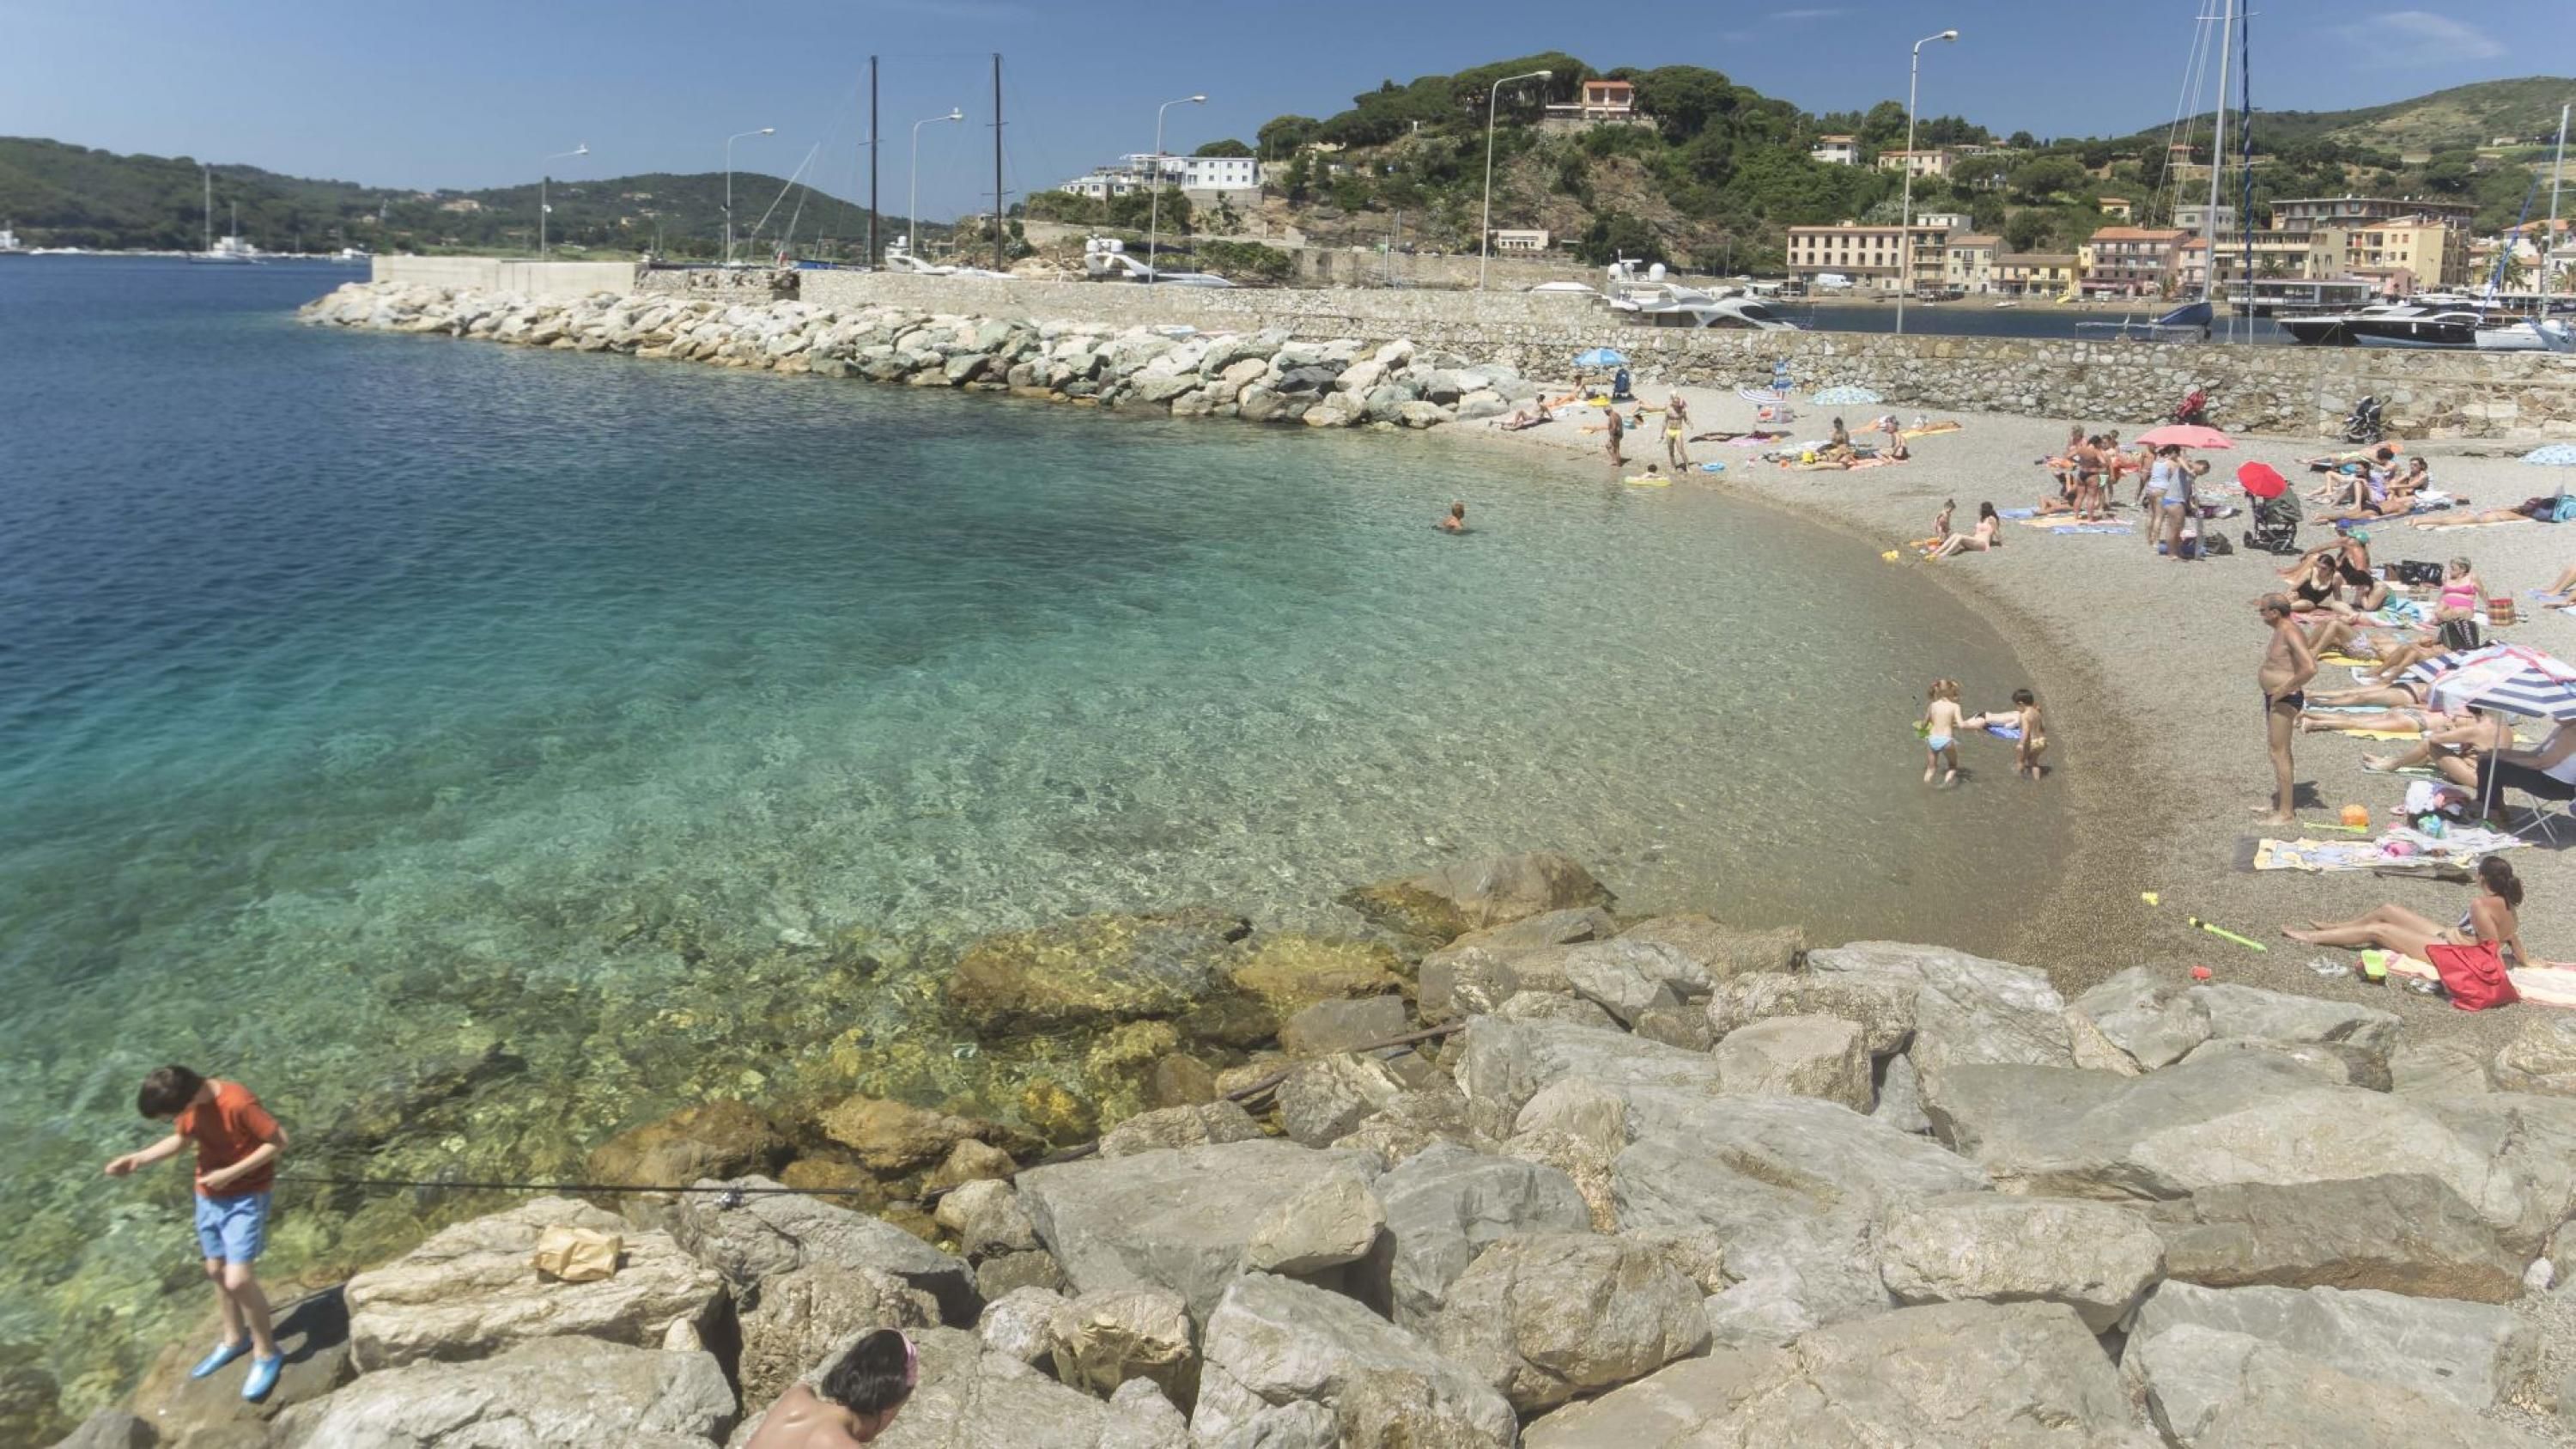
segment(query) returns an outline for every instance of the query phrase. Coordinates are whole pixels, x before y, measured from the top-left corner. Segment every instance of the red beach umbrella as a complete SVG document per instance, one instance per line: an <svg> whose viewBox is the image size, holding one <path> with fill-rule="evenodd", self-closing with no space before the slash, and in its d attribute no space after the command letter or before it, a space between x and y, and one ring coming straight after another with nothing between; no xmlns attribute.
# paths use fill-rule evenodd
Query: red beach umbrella
<svg viewBox="0 0 2576 1449"><path fill-rule="evenodd" d="M2232 439L2219 430L2203 426L2175 424L2155 428L2141 435L2136 441L2150 447L2171 445L2192 449L2233 449Z"/></svg>
<svg viewBox="0 0 2576 1449"><path fill-rule="evenodd" d="M2259 462L2249 462L2240 466L2235 475L2237 480L2247 493L2258 499L2270 499L2280 496L2288 487L2288 480L2270 465Z"/></svg>

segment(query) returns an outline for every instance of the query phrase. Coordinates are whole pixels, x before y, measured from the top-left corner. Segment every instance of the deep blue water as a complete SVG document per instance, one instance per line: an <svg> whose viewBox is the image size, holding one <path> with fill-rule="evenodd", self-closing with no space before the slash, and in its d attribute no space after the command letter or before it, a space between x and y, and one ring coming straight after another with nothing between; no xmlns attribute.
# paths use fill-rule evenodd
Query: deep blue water
<svg viewBox="0 0 2576 1449"><path fill-rule="evenodd" d="M814 942L935 962L937 942L1079 912L1220 903L1281 926L1349 930L1336 890L1461 853L1555 845L1593 863L1632 910L1707 909L1753 922L1986 943L2054 850L2055 827L2028 791L1923 792L1911 733L1930 659L1987 700L2024 681L1998 638L1963 607L1859 542L1702 489L1628 490L1585 470L1521 475L1438 439L1255 429L606 357L300 327L291 309L350 276L319 264L197 269L175 261L0 258L0 1061L1 1219L0 1346L37 1345L80 1404L103 1400L199 1302L175 1174L144 1185L101 1182L97 1162L148 1139L130 1104L140 1074L166 1059L249 1080L306 1141L379 1144L354 1164L411 1173L569 1172L604 1133L709 1093L808 1090L919 1015L892 985L873 996L813 965ZM279 1227L276 1270L321 1274L416 1231L409 1203L298 1202ZM384 1126L423 1064L499 1051L522 1063L509 1090ZM1427 526L1457 496L1480 531L1454 540Z"/></svg>

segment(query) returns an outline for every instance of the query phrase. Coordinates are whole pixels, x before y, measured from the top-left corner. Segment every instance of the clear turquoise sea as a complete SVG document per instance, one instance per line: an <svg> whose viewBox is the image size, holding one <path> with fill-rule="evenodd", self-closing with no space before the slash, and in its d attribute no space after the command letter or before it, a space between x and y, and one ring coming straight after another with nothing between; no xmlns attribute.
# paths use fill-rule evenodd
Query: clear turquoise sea
<svg viewBox="0 0 2576 1449"><path fill-rule="evenodd" d="M817 972L816 950L875 941L883 961L935 962L943 942L1082 912L1218 903L1282 928L1355 930L1335 891L1459 854L1550 845L1590 862L1632 910L1699 909L1830 938L1887 933L1989 945L2059 847L2049 793L2014 786L2000 747L1982 785L1932 796L1910 726L1931 675L1964 679L1974 705L2023 682L2003 641L1961 605L1857 541L1704 488L1624 489L1590 469L1524 472L1434 438L1143 420L1003 400L296 326L290 309L351 275L319 265L195 269L173 261L0 258L0 801L0 1223L0 1361L48 1363L81 1406L110 1394L199 1303L178 1178L108 1184L96 1164L149 1136L130 1108L135 1081L164 1059L243 1079L337 1161L425 1175L569 1170L601 1135L715 1089L761 1096L783 1059L858 1024L900 1033L911 979ZM435 1201L289 1203L276 1270L316 1272L398 1240ZM1453 497L1469 501L1475 534L1450 539L1429 526Z"/></svg>

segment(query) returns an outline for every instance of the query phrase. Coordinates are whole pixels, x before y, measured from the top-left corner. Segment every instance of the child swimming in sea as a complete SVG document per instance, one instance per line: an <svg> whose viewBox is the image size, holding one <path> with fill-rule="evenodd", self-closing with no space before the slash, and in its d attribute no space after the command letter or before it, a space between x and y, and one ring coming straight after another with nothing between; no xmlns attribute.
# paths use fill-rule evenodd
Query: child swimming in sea
<svg viewBox="0 0 2576 1449"><path fill-rule="evenodd" d="M1974 716L1964 720L1964 727L1983 730L1999 738L2014 742L2016 776L2038 780L2043 772L2039 760L2047 745L2042 712L2031 689L2023 688L2011 693L2013 709Z"/></svg>
<svg viewBox="0 0 2576 1449"><path fill-rule="evenodd" d="M1957 783L1958 777L1957 737L1968 727L1959 703L1960 687L1955 680L1944 678L1934 680L1928 691L1928 701L1921 728L1927 752L1927 766L1924 776L1925 784L1933 783L1937 773L1944 787Z"/></svg>

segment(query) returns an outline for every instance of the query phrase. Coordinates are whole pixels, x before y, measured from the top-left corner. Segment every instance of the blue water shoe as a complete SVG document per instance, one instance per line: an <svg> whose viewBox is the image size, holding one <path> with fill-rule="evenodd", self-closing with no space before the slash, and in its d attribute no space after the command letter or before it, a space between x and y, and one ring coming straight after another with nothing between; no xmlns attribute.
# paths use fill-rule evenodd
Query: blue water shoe
<svg viewBox="0 0 2576 1449"><path fill-rule="evenodd" d="M195 1366L190 1371L190 1379L203 1379L213 1374L234 1360L250 1350L251 1344L246 1339L238 1343L230 1342L220 1344Z"/></svg>
<svg viewBox="0 0 2576 1449"><path fill-rule="evenodd" d="M265 1398L276 1386L282 1369L282 1354L263 1358L254 1356L251 1368L244 1382L242 1397L246 1402L257 1402Z"/></svg>

